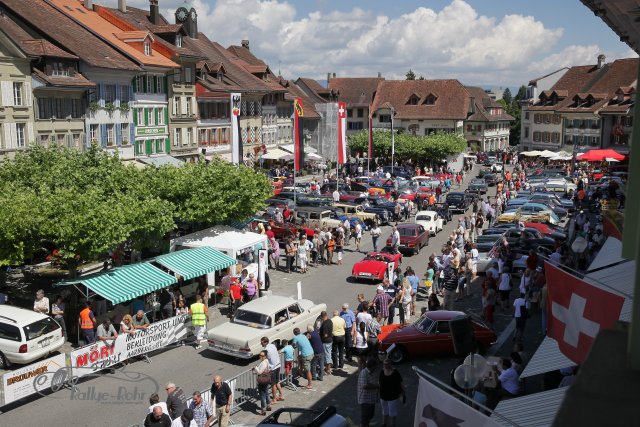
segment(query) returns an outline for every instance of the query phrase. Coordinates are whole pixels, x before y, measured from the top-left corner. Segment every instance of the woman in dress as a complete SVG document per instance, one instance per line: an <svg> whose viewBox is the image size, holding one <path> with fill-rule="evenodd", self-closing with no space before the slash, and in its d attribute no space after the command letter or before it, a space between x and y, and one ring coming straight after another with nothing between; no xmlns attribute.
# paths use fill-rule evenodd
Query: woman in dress
<svg viewBox="0 0 640 427"><path fill-rule="evenodd" d="M258 415L265 416L267 411L271 411L269 391L270 385L269 383L262 384L258 382L258 390L260 398L261 405L261 409ZM266 350L262 350L259 355L259 364L252 370L259 376L265 373L269 374L269 363L267 358L267 354Z"/></svg>
<svg viewBox="0 0 640 427"><path fill-rule="evenodd" d="M408 279L405 278L403 281L401 296L401 308L404 313L403 320L402 324L407 324L409 321L411 313L412 291L411 285Z"/></svg>
<svg viewBox="0 0 640 427"><path fill-rule="evenodd" d="M383 421L383 425L387 427L396 427L397 409L399 397L403 398L402 404L406 403L406 396L403 381L401 375L393 366L392 361L386 358L383 364L383 369L380 373L379 381L380 389L380 400L382 409Z"/></svg>

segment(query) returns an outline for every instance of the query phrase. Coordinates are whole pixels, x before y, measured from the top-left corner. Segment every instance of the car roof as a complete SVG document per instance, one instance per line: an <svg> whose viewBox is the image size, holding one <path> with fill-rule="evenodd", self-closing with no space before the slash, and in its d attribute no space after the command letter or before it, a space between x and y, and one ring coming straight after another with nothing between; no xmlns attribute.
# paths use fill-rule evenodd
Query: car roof
<svg viewBox="0 0 640 427"><path fill-rule="evenodd" d="M406 224L401 224L397 225L398 230L399 229L404 228L417 228L421 225L418 224L412 223L404 223Z"/></svg>
<svg viewBox="0 0 640 427"><path fill-rule="evenodd" d="M435 321L450 320L456 317L461 316L465 316L465 312L456 311L437 310L433 311L427 311L426 316Z"/></svg>
<svg viewBox="0 0 640 427"><path fill-rule="evenodd" d="M331 211L330 207L324 207L304 206L298 206L295 211L302 212L300 211L316 212L320 212Z"/></svg>
<svg viewBox="0 0 640 427"><path fill-rule="evenodd" d="M530 207L539 207L547 209L551 209L546 205L541 203L529 202L528 202L523 205L523 206Z"/></svg>
<svg viewBox="0 0 640 427"><path fill-rule="evenodd" d="M244 304L239 308L241 309L259 313L268 314L287 307L292 304L299 302L291 297L272 295L268 295L255 299Z"/></svg>
<svg viewBox="0 0 640 427"><path fill-rule="evenodd" d="M416 213L416 217L418 215L436 215L437 213L436 211L430 210L421 210L423 211L419 211Z"/></svg>
<svg viewBox="0 0 640 427"><path fill-rule="evenodd" d="M28 325L36 321L49 317L49 316L29 310L4 304L0 306L0 322L13 324L16 326L20 327Z"/></svg>

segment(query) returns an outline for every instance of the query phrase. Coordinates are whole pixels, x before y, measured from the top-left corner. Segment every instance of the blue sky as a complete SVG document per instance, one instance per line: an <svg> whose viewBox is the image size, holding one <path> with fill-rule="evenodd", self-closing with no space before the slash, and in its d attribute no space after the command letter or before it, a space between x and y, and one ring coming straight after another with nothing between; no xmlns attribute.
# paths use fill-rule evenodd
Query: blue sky
<svg viewBox="0 0 640 427"><path fill-rule="evenodd" d="M274 71L280 70L285 78L310 77L324 80L328 71L341 76L375 76L379 71L388 79L402 78L409 68L427 78L456 78L466 84L514 87L564 66L595 63L598 53L605 53L607 61L635 55L608 27L578 0L386 0L351 1L343 0L191 0L199 14L199 29L223 45L239 44L241 39L249 39L252 52L267 62ZM172 21L174 9L184 0L159 0L163 14ZM147 8L149 0L129 0L130 4ZM101 0L114 5L118 0Z"/></svg>

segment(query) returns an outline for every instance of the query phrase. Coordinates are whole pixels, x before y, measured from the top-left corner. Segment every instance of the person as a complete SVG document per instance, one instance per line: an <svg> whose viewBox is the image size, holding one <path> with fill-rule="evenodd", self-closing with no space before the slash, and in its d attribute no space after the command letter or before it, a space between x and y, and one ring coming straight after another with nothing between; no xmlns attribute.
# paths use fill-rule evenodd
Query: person
<svg viewBox="0 0 640 427"><path fill-rule="evenodd" d="M366 322L366 328L368 335L368 339L367 343L369 351L369 358L377 358L378 336L381 332L381 327L380 323L382 319L380 315L378 314Z"/></svg>
<svg viewBox="0 0 640 427"><path fill-rule="evenodd" d="M428 299L428 311L435 311L440 309L441 305L441 304L438 298L437 294L432 292L429 296Z"/></svg>
<svg viewBox="0 0 640 427"><path fill-rule="evenodd" d="M169 416L173 419L179 418L187 407L186 398L184 391L173 383L171 381L165 385L165 390L167 393L166 405L167 407Z"/></svg>
<svg viewBox="0 0 640 427"><path fill-rule="evenodd" d="M227 383L222 381L222 376L216 375L210 390L211 400L215 403L216 411L216 417L218 421L218 425L221 427L226 427L229 425L231 404L233 395L231 389Z"/></svg>
<svg viewBox="0 0 640 427"><path fill-rule="evenodd" d="M337 254L337 265L342 265L343 262L342 262L344 254L344 247L345 241L344 232L342 228L338 228L338 231L337 236L335 242L335 251Z"/></svg>
<svg viewBox="0 0 640 427"><path fill-rule="evenodd" d="M298 262L300 268L300 272L303 274L307 272L308 254L310 243L306 239L306 235L305 237L301 237L297 246L297 250Z"/></svg>
<svg viewBox="0 0 640 427"><path fill-rule="evenodd" d="M321 317L322 321L320 329L320 334L324 349L324 358L325 362L324 369L326 374L331 375L332 363L332 355L333 337L332 333L333 329L333 324L326 311L321 311Z"/></svg>
<svg viewBox="0 0 640 427"><path fill-rule="evenodd" d="M502 358L502 370L496 366L495 369L499 371L498 379L500 383L500 392L502 396L514 397L519 395L520 391L520 385L518 373L512 365L511 359L507 358Z"/></svg>
<svg viewBox="0 0 640 427"><path fill-rule="evenodd" d="M133 324L133 319L131 315L127 314L123 318L120 324L120 333L125 333L131 335L135 334L135 328Z"/></svg>
<svg viewBox="0 0 640 427"><path fill-rule="evenodd" d="M498 289L500 296L501 307L503 311L507 311L508 307L510 293L511 291L511 279L510 274L508 268L504 267L503 271L500 275Z"/></svg>
<svg viewBox="0 0 640 427"><path fill-rule="evenodd" d="M375 414L375 406L378 399L378 395L379 385L375 375L375 370L377 363L375 359L368 359L365 368L361 370L358 376L357 387L357 401L360 406L360 427L368 427Z"/></svg>
<svg viewBox="0 0 640 427"><path fill-rule="evenodd" d="M378 252L378 241L382 233L382 231L379 226L377 222L376 222L374 226L371 228L370 233L372 239L373 249L374 252Z"/></svg>
<svg viewBox="0 0 640 427"><path fill-rule="evenodd" d="M457 281L457 277L455 269L454 262L449 262L443 270L444 276L442 280L442 284L444 300L443 301L443 306L445 310L453 310L454 308L455 293L458 285Z"/></svg>
<svg viewBox="0 0 640 427"><path fill-rule="evenodd" d="M269 388L270 382L263 382L257 381L258 389L260 400L261 405L259 415L264 416L266 415L266 411L271 411L271 405L270 407L271 400L269 394ZM265 376L270 375L269 370L269 362L267 358L267 350L262 350L259 354L259 361L258 365L252 368L259 378L259 380L261 375Z"/></svg>
<svg viewBox="0 0 640 427"><path fill-rule="evenodd" d="M136 314L133 318L133 325L135 329L146 329L149 327L150 323L146 315L143 310L138 310Z"/></svg>
<svg viewBox="0 0 640 427"><path fill-rule="evenodd" d="M317 380L322 381L324 372L324 346L321 339L319 332L314 329L313 325L307 325L307 336L313 348L314 354L311 364L312 380L315 381Z"/></svg>
<svg viewBox="0 0 640 427"><path fill-rule="evenodd" d="M195 348L200 350L204 334L206 330L206 325L208 320L208 309L206 305L202 303L202 296L198 294L194 303L190 306L189 310L189 314L191 317L192 324L194 328L194 334L196 338L196 344Z"/></svg>
<svg viewBox="0 0 640 427"><path fill-rule="evenodd" d="M344 365L344 361L346 326L346 321L341 317L336 309L331 320L333 328L332 331L333 342L332 353L332 364L334 369L342 369Z"/></svg>
<svg viewBox="0 0 640 427"><path fill-rule="evenodd" d="M353 334L352 338L354 350L355 353L358 358L358 370L360 371L365 367L365 363L367 359L368 350L368 342L369 338L365 323L361 322L358 327L353 329Z"/></svg>
<svg viewBox="0 0 640 427"><path fill-rule="evenodd" d="M171 426L172 427L200 427L194 419L194 411L191 409L185 409L183 413L180 417L173 420ZM203 423L202 426L207 425Z"/></svg>
<svg viewBox="0 0 640 427"><path fill-rule="evenodd" d="M284 339L281 341L282 347L281 352L284 358L284 363L285 375L287 383L290 383L292 373L294 357L294 350L288 340Z"/></svg>
<svg viewBox="0 0 640 427"><path fill-rule="evenodd" d="M562 257L561 248L562 247L558 247L549 257L549 260L551 264L557 266L561 264Z"/></svg>
<svg viewBox="0 0 640 427"><path fill-rule="evenodd" d="M292 344L298 349L299 361L299 367L302 372L306 373L306 377L308 382L304 389L312 389L312 376L310 366L314 354L313 349L307 337L303 334L301 334L299 328L294 328L294 337L292 340Z"/></svg>
<svg viewBox="0 0 640 427"><path fill-rule="evenodd" d="M411 284L407 278L403 282L402 289L399 297L401 306L400 309L403 314L401 321L402 324L408 324L411 314L412 300L413 299L412 292L413 292Z"/></svg>
<svg viewBox="0 0 640 427"><path fill-rule="evenodd" d="M238 279L233 278L229 290L229 317L232 317L236 310L242 303L242 288L237 280Z"/></svg>
<svg viewBox="0 0 640 427"><path fill-rule="evenodd" d="M185 301L181 299L181 300L178 301L178 304L176 310L176 316L181 315L187 315L188 313L188 309L185 305Z"/></svg>
<svg viewBox="0 0 640 427"><path fill-rule="evenodd" d="M50 314L50 304L49 300L45 295L44 290L41 289L36 292L36 297L34 301L33 310L36 312L44 314Z"/></svg>
<svg viewBox="0 0 640 427"><path fill-rule="evenodd" d="M362 227L360 223L358 222L355 227L354 232L355 237L356 251L360 253L360 247L362 236Z"/></svg>
<svg viewBox="0 0 640 427"><path fill-rule="evenodd" d="M168 410L165 402L160 402L159 395L156 393L152 393L150 396L149 401L150 405L148 408L148 413L152 413L154 408L157 406L161 408L163 413L167 414Z"/></svg>
<svg viewBox="0 0 640 427"><path fill-rule="evenodd" d="M404 388L403 380L399 372L393 366L391 360L385 359L383 363L383 369L380 373L379 377L380 397L380 401L382 409L383 421L383 425L390 427L395 427L396 420L398 412L397 409L397 401L402 396L403 400L403 404L406 403L406 396Z"/></svg>
<svg viewBox="0 0 640 427"><path fill-rule="evenodd" d="M269 363L269 371L271 372L272 400L274 403L278 401L284 401L284 398L282 388L279 382L280 380L280 373L281 365L278 351L275 345L269 341L269 338L265 336L261 338L261 344L267 355L267 359Z"/></svg>
<svg viewBox="0 0 640 427"><path fill-rule="evenodd" d="M57 295L55 302L52 305L51 310L51 314L56 321L61 327L63 335L65 341L68 339L65 320L64 317L64 313L66 306L63 298L61 295Z"/></svg>
<svg viewBox="0 0 640 427"><path fill-rule="evenodd" d="M392 252L397 255L400 242L400 235L398 230L396 226L393 226L392 231L391 244L392 248Z"/></svg>
<svg viewBox="0 0 640 427"><path fill-rule="evenodd" d="M414 271L411 267L407 267L405 274L405 276L411 287L411 304L410 315L415 315L415 306L418 290L420 283L420 279L416 276Z"/></svg>
<svg viewBox="0 0 640 427"><path fill-rule="evenodd" d="M345 302L342 306L342 309L339 314L341 318L345 321L345 357L348 362L352 362L352 350L353 344L352 337L356 327L356 319L355 315L352 310L349 309L349 305Z"/></svg>
<svg viewBox="0 0 640 427"><path fill-rule="evenodd" d="M85 344L90 344L95 342L95 334L96 320L92 310L90 301L86 301L84 309L79 313L78 323L81 331L81 335Z"/></svg>
<svg viewBox="0 0 640 427"><path fill-rule="evenodd" d="M248 302L256 298L258 294L258 289L259 287L253 273L250 273L243 287L245 293L246 301L244 302Z"/></svg>
<svg viewBox="0 0 640 427"><path fill-rule="evenodd" d="M159 301L160 303L162 319L166 319L172 317L175 312L176 303L175 296L172 290L168 287L161 290Z"/></svg>
<svg viewBox="0 0 640 427"><path fill-rule="evenodd" d="M275 238L276 237L269 237L269 257L270 267L277 270L279 267L279 261L281 253L279 244Z"/></svg>
<svg viewBox="0 0 640 427"><path fill-rule="evenodd" d="M380 315L382 320L387 322L389 325L393 320L390 316L390 311L389 309L393 302L393 297L385 290L390 288L389 283L389 279L385 278L383 281L383 285L379 285L376 290L376 294L371 303L371 307L374 307L375 313ZM386 320L391 319L390 323Z"/></svg>
<svg viewBox="0 0 640 427"><path fill-rule="evenodd" d="M426 273L425 274L425 285L427 289L427 291L431 294L436 293L435 287L434 286L435 266L435 262L433 261L429 261Z"/></svg>
<svg viewBox="0 0 640 427"><path fill-rule="evenodd" d="M161 407L157 406L153 408L152 412L147 415L144 422L144 427L171 427L172 423L171 417L163 412Z"/></svg>
<svg viewBox="0 0 640 427"><path fill-rule="evenodd" d="M336 188L332 194L334 202L337 203L340 201L340 193L337 188Z"/></svg>
<svg viewBox="0 0 640 427"><path fill-rule="evenodd" d="M97 328L96 336L97 334L97 339L102 341L106 344L113 346L118 335L109 318L105 318L101 324Z"/></svg>
<svg viewBox="0 0 640 427"><path fill-rule="evenodd" d="M292 237L289 237L285 246L285 248L287 259L287 273L291 273L291 272L294 268L296 253L297 251Z"/></svg>
<svg viewBox="0 0 640 427"><path fill-rule="evenodd" d="M364 322L366 324L372 319L372 315L369 312L369 304L367 301L363 301L363 304L359 304L358 308L358 312L356 316L355 328L356 327L357 328L359 324Z"/></svg>
<svg viewBox="0 0 640 427"><path fill-rule="evenodd" d="M514 341L518 342L522 342L525 327L528 314L528 311L526 306L525 293L520 293L519 297L515 299L513 304L514 310L514 316L516 324L515 332L514 337Z"/></svg>
<svg viewBox="0 0 640 427"><path fill-rule="evenodd" d="M333 254L335 250L336 242L334 237L332 233L328 233L328 239L326 244L327 258L327 264L332 265L333 263Z"/></svg>
<svg viewBox="0 0 640 427"><path fill-rule="evenodd" d="M484 319L493 329L495 305L497 298L497 294L495 284L491 283L486 286L485 294L482 299L483 307Z"/></svg>

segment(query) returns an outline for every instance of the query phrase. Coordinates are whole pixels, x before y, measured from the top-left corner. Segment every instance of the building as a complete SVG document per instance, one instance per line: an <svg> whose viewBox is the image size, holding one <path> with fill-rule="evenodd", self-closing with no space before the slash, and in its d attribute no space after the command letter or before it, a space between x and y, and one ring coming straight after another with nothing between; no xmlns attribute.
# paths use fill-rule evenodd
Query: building
<svg viewBox="0 0 640 427"><path fill-rule="evenodd" d="M538 97L523 105L521 128L521 150L540 149L574 151L591 148L613 148L621 152L629 152L629 147L633 116L633 105L635 97L638 62L637 58L617 60L606 64L604 55L599 55L595 65L575 66L567 69L551 88L540 93Z"/></svg>
<svg viewBox="0 0 640 427"><path fill-rule="evenodd" d="M364 129L368 129L368 120L370 113L370 108L374 100L379 83L383 82L384 79L379 72L378 77L372 78L367 77L361 78L336 78L335 72L328 80L328 89L337 95L337 100L346 103L347 113L347 135L359 132Z"/></svg>
<svg viewBox="0 0 640 427"><path fill-rule="evenodd" d="M464 126L464 136L467 141L470 148L476 151L489 151L502 150L509 146L510 122L515 119L504 111L502 105L495 100L491 95L479 87L466 86L470 99L470 115L466 118Z"/></svg>
<svg viewBox="0 0 640 427"><path fill-rule="evenodd" d="M436 132L463 133L463 124L467 117L470 110L470 96L466 89L458 80L448 79L444 80L420 80L380 81L377 88L371 109L373 117L373 127L389 129L391 125L391 119L393 114L395 129L402 129L408 133L415 135L428 135Z"/></svg>
<svg viewBox="0 0 640 427"><path fill-rule="evenodd" d="M540 77L530 80L527 87L525 97L524 102L531 99L537 99L542 92L550 89L566 72L570 68L564 67L559 69Z"/></svg>

